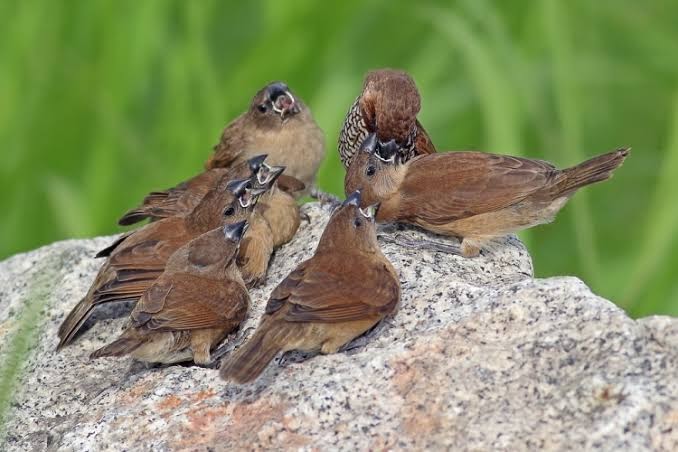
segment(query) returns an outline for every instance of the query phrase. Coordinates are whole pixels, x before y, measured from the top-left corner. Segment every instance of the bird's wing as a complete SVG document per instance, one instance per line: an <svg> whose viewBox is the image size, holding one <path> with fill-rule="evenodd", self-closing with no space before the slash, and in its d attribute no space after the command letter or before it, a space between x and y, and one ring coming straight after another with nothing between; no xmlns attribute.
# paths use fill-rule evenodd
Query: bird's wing
<svg viewBox="0 0 678 452"><path fill-rule="evenodd" d="M332 255L316 256L303 264L286 278L272 293L266 308L266 314L274 314L279 309L285 320L293 322L341 322L364 319L369 316L389 313L399 301L399 286L395 277L383 262L375 263L360 259L352 259L353 256L335 252ZM348 265L350 266L350 274L341 271ZM287 309L281 310L284 305Z"/></svg>
<svg viewBox="0 0 678 452"><path fill-rule="evenodd" d="M154 330L183 330L224 327L230 323L244 320L249 302L248 293L242 285L232 280L217 280L186 274L175 274L164 276L143 295L133 312L134 326Z"/></svg>
<svg viewBox="0 0 678 452"><path fill-rule="evenodd" d="M208 160L205 165L205 169L224 168L230 167L242 157L247 147L246 138L247 134L242 132L246 126L247 120L246 113L243 114L227 125L223 132L219 142L214 147L214 151Z"/></svg>
<svg viewBox="0 0 678 452"><path fill-rule="evenodd" d="M478 152L453 152L445 154L441 153L417 158L412 161L400 189L402 215L407 216L407 212L417 212L416 216L432 224L441 224L483 213L495 211L516 204L546 185L559 172L554 166L544 161Z"/></svg>
<svg viewBox="0 0 678 452"><path fill-rule="evenodd" d="M435 147L432 142L427 132L418 120L416 120L417 134L415 143L415 147L418 155L431 154L435 153L436 151Z"/></svg>

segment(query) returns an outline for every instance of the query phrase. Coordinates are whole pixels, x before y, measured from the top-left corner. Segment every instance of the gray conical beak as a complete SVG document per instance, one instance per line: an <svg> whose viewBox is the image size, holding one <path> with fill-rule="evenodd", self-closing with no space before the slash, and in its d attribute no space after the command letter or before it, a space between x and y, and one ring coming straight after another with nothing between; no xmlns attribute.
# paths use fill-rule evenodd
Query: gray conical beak
<svg viewBox="0 0 678 452"><path fill-rule="evenodd" d="M270 172L265 182L266 185L270 188L284 171L285 171L286 167L284 166L274 166L270 168Z"/></svg>
<svg viewBox="0 0 678 452"><path fill-rule="evenodd" d="M250 194L252 198L256 199L268 191L268 187L261 187L257 188L253 188L251 191L250 189Z"/></svg>
<svg viewBox="0 0 678 452"><path fill-rule="evenodd" d="M224 236L229 240L235 242L239 242L249 226L246 220L244 220L233 224L225 225L223 229Z"/></svg>
<svg viewBox="0 0 678 452"><path fill-rule="evenodd" d="M343 203L344 206L349 205L355 206L358 207L360 206L361 194L359 190L356 190L356 191L349 195Z"/></svg>
<svg viewBox="0 0 678 452"><path fill-rule="evenodd" d="M250 179L235 179L237 180L232 180L227 183L226 187L234 196L239 197L243 195L248 187L252 184Z"/></svg>
<svg viewBox="0 0 678 452"><path fill-rule="evenodd" d="M386 143L380 143L376 152L377 157L386 162L391 163L395 162L398 151L398 146L396 142L392 139Z"/></svg>
<svg viewBox="0 0 678 452"><path fill-rule="evenodd" d="M375 133L370 133L365 139L362 144L360 149L365 152L372 153L374 153L377 147L377 137Z"/></svg>
<svg viewBox="0 0 678 452"><path fill-rule="evenodd" d="M262 165L267 157L267 154L262 154L251 158L247 161L248 165L250 169L253 174L258 173Z"/></svg>

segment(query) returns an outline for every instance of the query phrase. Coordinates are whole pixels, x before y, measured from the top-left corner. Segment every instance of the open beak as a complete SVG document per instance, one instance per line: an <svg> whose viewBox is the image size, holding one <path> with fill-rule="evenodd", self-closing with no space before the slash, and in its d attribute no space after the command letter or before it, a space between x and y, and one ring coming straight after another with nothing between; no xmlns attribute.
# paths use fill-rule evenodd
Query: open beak
<svg viewBox="0 0 678 452"><path fill-rule="evenodd" d="M389 163L395 163L398 152L398 146L395 141L392 139L386 143L379 143L378 148L375 154L378 158L384 162Z"/></svg>
<svg viewBox="0 0 678 452"><path fill-rule="evenodd" d="M378 211L379 205L379 203L372 205L365 208L366 209L359 208L360 213L367 219L373 222L375 221L375 218Z"/></svg>
<svg viewBox="0 0 678 452"><path fill-rule="evenodd" d="M349 195L343 203L344 206L349 205L355 206L358 207L360 206L360 202L361 196L360 190L357 190L353 192L353 193Z"/></svg>
<svg viewBox="0 0 678 452"><path fill-rule="evenodd" d="M377 137L375 133L369 133L361 145L360 150L369 153L373 153L376 151L378 142Z"/></svg>
<svg viewBox="0 0 678 452"><path fill-rule="evenodd" d="M225 225L223 229L224 236L229 240L235 242L239 242L242 238L249 226L246 220L244 220L233 224Z"/></svg>
<svg viewBox="0 0 678 452"><path fill-rule="evenodd" d="M234 196L239 197L245 194L246 188L250 187L251 181L250 179L235 179L237 180L232 180L227 183L226 187Z"/></svg>
<svg viewBox="0 0 678 452"><path fill-rule="evenodd" d="M264 162L267 157L267 154L262 154L253 157L248 160L247 161L249 167L252 174L258 174Z"/></svg>

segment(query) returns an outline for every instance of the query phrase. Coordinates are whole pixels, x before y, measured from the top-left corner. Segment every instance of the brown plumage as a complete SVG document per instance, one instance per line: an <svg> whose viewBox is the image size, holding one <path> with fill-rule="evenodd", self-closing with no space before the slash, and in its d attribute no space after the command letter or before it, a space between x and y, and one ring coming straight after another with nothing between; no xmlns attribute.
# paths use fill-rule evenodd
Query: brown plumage
<svg viewBox="0 0 678 452"><path fill-rule="evenodd" d="M484 243L493 238L551 221L572 195L581 187L610 178L614 170L621 165L629 153L629 149L621 149L595 157L571 168L560 170L545 161L479 152L451 152L417 157L405 163L399 162L397 150L390 146L381 147L374 135L370 135L346 174L345 185L346 192L361 189L364 204L380 203L376 219L380 222L401 222L415 224L433 232L462 238L461 254L468 257L476 256Z"/></svg>
<svg viewBox="0 0 678 452"><path fill-rule="evenodd" d="M313 118L309 109L298 96L294 95L283 82L273 82L261 89L254 97L248 110L233 121L224 129L220 141L214 148L214 153L204 166L207 170L215 168L229 167L263 152L268 153L267 164L286 167L285 174L301 181L308 189L314 184L317 171L324 157L324 134Z"/></svg>
<svg viewBox="0 0 678 452"><path fill-rule="evenodd" d="M253 337L222 362L220 373L222 378L240 383L253 381L278 353L291 350L316 351L323 353L333 353L349 342L369 329L387 315L394 311L400 299L400 288L397 273L378 247L372 210L363 211L359 207L359 193L354 193L333 214L323 234L313 257L302 263L272 292L263 317Z"/></svg>
<svg viewBox="0 0 678 452"><path fill-rule="evenodd" d="M164 272L143 294L131 314L129 325L118 339L91 354L91 358L130 355L139 360L149 362L172 363L191 360L199 364L206 365L210 363L210 351L245 319L249 304L249 296L235 261L238 245L246 227L246 221L218 228L201 235L179 248L169 259Z"/></svg>
<svg viewBox="0 0 678 452"><path fill-rule="evenodd" d="M72 310L60 326L58 333L60 340L58 349L68 344L95 308L102 303L122 301L136 301L164 271L166 262L177 249L194 238L220 226L248 219L261 192L255 193L248 188L251 183L247 180L232 183L209 192L189 215L167 218L148 224L141 228L125 235L97 255L108 257L87 294Z"/></svg>
<svg viewBox="0 0 678 452"><path fill-rule="evenodd" d="M294 197L278 187L279 183L267 193L261 197L253 214L250 221L251 225L241 245L238 257L238 263L244 279L249 287L259 284L265 277L271 256L275 249L290 241L294 236L300 224L301 216L299 207Z"/></svg>
<svg viewBox="0 0 678 452"><path fill-rule="evenodd" d="M340 133L338 146L341 160L347 169L352 159L369 133L376 133L379 142L386 143L393 141L398 147L401 153L401 160L406 161L418 155L435 153L436 150L427 133L417 119L421 104L420 96L414 81L406 72L392 69L380 69L369 72L366 76L361 94L350 107L345 119Z"/></svg>
<svg viewBox="0 0 678 452"><path fill-rule="evenodd" d="M234 179L243 179L248 178L255 174L264 177L261 173L267 172L270 168L265 165L266 154L260 154L229 168L217 168L206 171L174 187L164 191L152 192L145 197L141 205L129 211L117 223L121 225L130 225L148 218L153 221L174 216L188 215L200 202L206 194L220 185Z"/></svg>

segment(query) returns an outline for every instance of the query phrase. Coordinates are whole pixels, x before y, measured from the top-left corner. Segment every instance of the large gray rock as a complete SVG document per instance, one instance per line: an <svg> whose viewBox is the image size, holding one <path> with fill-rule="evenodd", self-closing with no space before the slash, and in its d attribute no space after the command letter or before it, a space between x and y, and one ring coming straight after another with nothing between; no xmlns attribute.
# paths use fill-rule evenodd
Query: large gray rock
<svg viewBox="0 0 678 452"><path fill-rule="evenodd" d="M60 242L0 263L0 365L8 376L17 351L27 350L7 413L3 450L138 450L290 448L317 449L393 449L514 450L533 449L678 450L678 321L661 316L634 321L612 303L595 295L578 278L533 279L530 256L515 237L499 242L476 260L426 250L406 251L388 242L383 248L401 276L403 298L399 312L371 334L366 345L349 352L306 359L293 356L283 365L272 364L256 383L240 387L220 381L215 370L182 366L148 368L129 359L88 360L88 353L114 338L122 329L124 307L106 309L97 323L60 354L54 353L57 326L71 307L85 293L102 261L91 258L113 238ZM265 286L252 292L251 318L232 342L239 343L256 324L270 291L295 265L311 255L329 215L317 205L308 205L309 224L303 224L295 240L277 253ZM30 331L30 325L37 325L37 336L14 333Z"/></svg>

